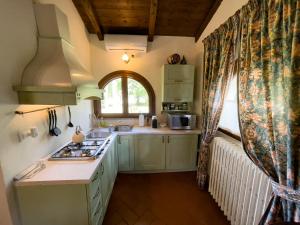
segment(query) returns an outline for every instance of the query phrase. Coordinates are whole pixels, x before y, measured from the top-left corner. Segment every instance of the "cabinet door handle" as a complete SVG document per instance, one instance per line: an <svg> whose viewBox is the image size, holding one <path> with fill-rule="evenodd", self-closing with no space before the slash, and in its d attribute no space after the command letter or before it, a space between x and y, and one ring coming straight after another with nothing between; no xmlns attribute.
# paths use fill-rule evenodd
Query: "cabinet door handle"
<svg viewBox="0 0 300 225"><path fill-rule="evenodd" d="M99 196L100 192L100 188L98 186L97 191L93 197L93 199L95 199Z"/></svg>
<svg viewBox="0 0 300 225"><path fill-rule="evenodd" d="M162 143L166 142L165 141L164 139L165 139L163 135L162 138Z"/></svg>
<svg viewBox="0 0 300 225"><path fill-rule="evenodd" d="M95 182L98 178L98 174L99 176L98 171L92 180L92 182Z"/></svg>
<svg viewBox="0 0 300 225"><path fill-rule="evenodd" d="M168 135L167 140L167 142L170 143L170 139Z"/></svg>
<svg viewBox="0 0 300 225"><path fill-rule="evenodd" d="M183 82L183 80L174 80L174 82L179 83Z"/></svg>
<svg viewBox="0 0 300 225"><path fill-rule="evenodd" d="M121 144L121 138L122 137L118 136L118 144Z"/></svg>
<svg viewBox="0 0 300 225"><path fill-rule="evenodd" d="M177 101L181 101L183 99L179 98L176 98L173 100Z"/></svg>
<svg viewBox="0 0 300 225"><path fill-rule="evenodd" d="M101 173L103 176L104 172L104 167L102 163L101 165L102 171Z"/></svg>
<svg viewBox="0 0 300 225"><path fill-rule="evenodd" d="M99 204L97 210L94 214L95 217L100 211L101 209L101 204Z"/></svg>

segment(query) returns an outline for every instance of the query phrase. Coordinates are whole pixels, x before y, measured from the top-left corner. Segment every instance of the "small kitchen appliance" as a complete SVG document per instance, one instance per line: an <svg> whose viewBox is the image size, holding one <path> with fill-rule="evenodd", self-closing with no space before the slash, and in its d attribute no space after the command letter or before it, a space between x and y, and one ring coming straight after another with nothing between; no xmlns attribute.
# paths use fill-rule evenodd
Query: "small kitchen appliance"
<svg viewBox="0 0 300 225"><path fill-rule="evenodd" d="M170 129L177 130L190 130L195 128L196 126L196 115L188 114L168 114L168 125Z"/></svg>
<svg viewBox="0 0 300 225"><path fill-rule="evenodd" d="M157 116L152 116L152 128L158 128L158 123Z"/></svg>

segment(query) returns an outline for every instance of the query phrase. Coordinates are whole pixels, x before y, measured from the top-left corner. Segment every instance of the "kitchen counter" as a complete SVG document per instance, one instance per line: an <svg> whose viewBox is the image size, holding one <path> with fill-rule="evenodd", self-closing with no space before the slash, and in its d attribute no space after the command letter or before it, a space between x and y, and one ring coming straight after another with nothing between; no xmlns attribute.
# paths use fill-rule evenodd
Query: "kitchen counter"
<svg viewBox="0 0 300 225"><path fill-rule="evenodd" d="M45 185L74 184L86 184L90 182L90 179L94 171L95 171L101 160L101 156L95 160L73 161L67 161L63 160L59 161L45 161L46 168L36 174L32 177L28 179L24 179L15 182L15 186Z"/></svg>
<svg viewBox="0 0 300 225"><path fill-rule="evenodd" d="M46 168L42 170L36 174L32 177L27 179L23 179L15 182L15 186L20 186L43 185L48 185L71 184L86 184L90 183L92 177L97 168L101 162L103 157L108 149L109 145L113 142L117 135L113 134L111 138L110 144L106 147L103 153L97 159L93 160L61 160L49 161L47 156L44 161Z"/></svg>
<svg viewBox="0 0 300 225"><path fill-rule="evenodd" d="M39 172L29 179L25 179L15 182L16 187L17 186L46 185L73 184L88 184L97 168L101 162L104 155L105 154L101 154L98 159L92 160L75 161L71 160L69 161L65 160L49 161L47 156L44 161L46 168ZM150 134L170 135L195 134L199 134L201 133L199 129L191 130L172 130L168 128L159 128L155 129L150 127L134 127L132 131L126 132L113 132L111 142L109 143L113 143L113 140L119 135L127 135ZM107 132L109 128L98 128L99 131ZM107 147L105 151L109 148Z"/></svg>
<svg viewBox="0 0 300 225"><path fill-rule="evenodd" d="M143 127L132 127L134 128L130 131L126 132L117 132L119 131L113 132L119 135L124 135L147 134L160 134L164 135L173 134L201 134L201 133L200 129L186 130L171 130L171 129L167 127L163 128L159 128ZM108 128L99 128L99 130L108 132Z"/></svg>

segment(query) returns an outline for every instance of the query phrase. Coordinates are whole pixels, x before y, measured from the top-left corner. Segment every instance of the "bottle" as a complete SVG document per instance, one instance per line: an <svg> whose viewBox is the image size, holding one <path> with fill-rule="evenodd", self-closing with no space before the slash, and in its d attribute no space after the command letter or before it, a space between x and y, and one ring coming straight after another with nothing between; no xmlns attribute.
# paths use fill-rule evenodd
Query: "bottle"
<svg viewBox="0 0 300 225"><path fill-rule="evenodd" d="M143 113L142 115L141 113L139 116L139 126L142 127L146 124L143 123L145 122L144 117Z"/></svg>
<svg viewBox="0 0 300 225"><path fill-rule="evenodd" d="M152 128L157 128L158 127L158 123L157 118L156 116L152 116Z"/></svg>
<svg viewBox="0 0 300 225"><path fill-rule="evenodd" d="M100 119L99 126L102 127L106 127L107 124L106 123L103 118L102 116Z"/></svg>

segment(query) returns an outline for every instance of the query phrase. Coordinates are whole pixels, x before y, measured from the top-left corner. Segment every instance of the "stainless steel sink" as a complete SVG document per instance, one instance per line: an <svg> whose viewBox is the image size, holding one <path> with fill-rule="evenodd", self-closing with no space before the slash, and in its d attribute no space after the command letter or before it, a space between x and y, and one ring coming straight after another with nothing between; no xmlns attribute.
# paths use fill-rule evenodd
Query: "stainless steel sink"
<svg viewBox="0 0 300 225"><path fill-rule="evenodd" d="M87 139L100 138L106 138L110 136L111 134L110 132L100 131L95 130L95 131L90 132L86 137Z"/></svg>
<svg viewBox="0 0 300 225"><path fill-rule="evenodd" d="M115 131L126 132L128 132L132 131L133 127L134 126L128 125L118 125L116 126L115 127Z"/></svg>

